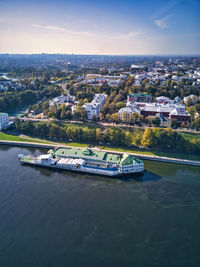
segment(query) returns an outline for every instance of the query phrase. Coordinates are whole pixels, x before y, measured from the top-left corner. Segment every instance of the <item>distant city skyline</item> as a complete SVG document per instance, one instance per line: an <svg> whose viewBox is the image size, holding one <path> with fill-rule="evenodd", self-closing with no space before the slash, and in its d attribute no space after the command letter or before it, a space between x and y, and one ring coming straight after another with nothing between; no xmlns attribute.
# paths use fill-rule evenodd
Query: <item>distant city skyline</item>
<svg viewBox="0 0 200 267"><path fill-rule="evenodd" d="M182 55L196 54L200 54L200 19L199 15L200 7L200 1L196 0L131 0L125 0L95 1L87 0L83 1L77 0L71 0L67 1L61 0L53 1L37 0L33 1L17 0L0 0L0 33L1 37L0 48L0 53L19 53L23 54L42 53L80 54L127 55L155 55L159 54L163 55L184 54Z"/></svg>

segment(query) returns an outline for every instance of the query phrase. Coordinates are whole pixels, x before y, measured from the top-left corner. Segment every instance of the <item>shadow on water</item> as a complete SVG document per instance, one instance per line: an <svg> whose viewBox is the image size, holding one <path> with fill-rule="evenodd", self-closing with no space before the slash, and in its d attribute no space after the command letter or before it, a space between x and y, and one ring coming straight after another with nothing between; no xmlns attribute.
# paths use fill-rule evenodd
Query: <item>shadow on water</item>
<svg viewBox="0 0 200 267"><path fill-rule="evenodd" d="M71 177L78 178L82 179L82 178L86 179L102 181L112 183L119 182L119 181L124 183L139 182L144 182L157 181L161 179L162 177L160 176L145 170L144 173L138 173L115 176L112 177L100 175L89 173L82 173L77 171L77 172L66 170L56 169L45 167L30 166L22 165L23 169L24 167L28 168L32 168L37 171L39 171L41 175L43 175L47 177L51 177L52 175L56 173L64 175L66 175L66 178Z"/></svg>
<svg viewBox="0 0 200 267"><path fill-rule="evenodd" d="M0 146L0 151L10 151L14 149L18 151L20 148L21 152L19 153L27 153L31 152L34 156L37 156L43 153L48 153L46 152L50 149L41 148L31 147L24 147L14 146L2 144Z"/></svg>
<svg viewBox="0 0 200 267"><path fill-rule="evenodd" d="M66 175L66 179L69 176L77 178L91 179L96 180L114 183L117 181L117 182L130 183L135 181L136 182L144 182L157 181L161 179L163 177L147 170L144 171L144 173L140 173L128 174L122 176L108 177L95 174L85 173L76 172L64 170L46 168L46 167L25 166L22 167L32 168L36 171L39 171L41 175L43 175L47 177L51 177L54 173L59 173L63 175ZM20 148L21 152L21 153L25 153L30 152L35 156L37 156L43 153L47 153L48 149L41 149L29 147L23 147L25 148ZM19 148L17 147L10 146L6 145L2 145L0 148L1 151L8 151L14 149L19 150Z"/></svg>
<svg viewBox="0 0 200 267"><path fill-rule="evenodd" d="M146 170L142 173L138 173L122 176L121 175L120 179L127 182L130 182L134 180L138 182L144 182L157 181L161 179L162 179L162 177L158 175L153 173Z"/></svg>

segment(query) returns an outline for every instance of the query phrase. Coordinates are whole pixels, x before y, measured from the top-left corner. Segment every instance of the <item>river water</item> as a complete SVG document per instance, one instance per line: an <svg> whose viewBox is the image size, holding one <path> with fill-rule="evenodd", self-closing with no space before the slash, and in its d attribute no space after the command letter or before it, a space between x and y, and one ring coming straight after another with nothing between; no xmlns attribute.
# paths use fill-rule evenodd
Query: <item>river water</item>
<svg viewBox="0 0 200 267"><path fill-rule="evenodd" d="M152 267L156 266L167 267L200 267L200 168L162 163L145 161L145 173L141 176L135 176L125 180L46 169L20 165L17 158L18 153L28 154L32 153L37 154L40 150L5 146L0 146L0 266L5 267L85 267L134 267Z"/></svg>

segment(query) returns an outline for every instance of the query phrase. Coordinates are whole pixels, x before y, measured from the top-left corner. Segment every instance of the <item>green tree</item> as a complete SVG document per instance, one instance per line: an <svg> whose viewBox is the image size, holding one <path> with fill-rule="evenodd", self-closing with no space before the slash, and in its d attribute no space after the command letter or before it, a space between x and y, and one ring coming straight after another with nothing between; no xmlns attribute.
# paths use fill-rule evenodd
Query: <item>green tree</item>
<svg viewBox="0 0 200 267"><path fill-rule="evenodd" d="M153 146L153 134L152 129L148 128L146 128L142 137L141 143L143 147L149 147Z"/></svg>
<svg viewBox="0 0 200 267"><path fill-rule="evenodd" d="M178 128L178 120L174 118L170 120L170 124L171 128L175 128L174 129Z"/></svg>
<svg viewBox="0 0 200 267"><path fill-rule="evenodd" d="M126 106L127 105L123 102L117 102L115 105L115 107L116 111L117 111L122 108Z"/></svg>
<svg viewBox="0 0 200 267"><path fill-rule="evenodd" d="M159 117L156 117L152 119L152 124L157 127L160 126L161 121Z"/></svg>
<svg viewBox="0 0 200 267"><path fill-rule="evenodd" d="M197 102L194 106L195 110L199 115L200 113L200 104L198 103Z"/></svg>

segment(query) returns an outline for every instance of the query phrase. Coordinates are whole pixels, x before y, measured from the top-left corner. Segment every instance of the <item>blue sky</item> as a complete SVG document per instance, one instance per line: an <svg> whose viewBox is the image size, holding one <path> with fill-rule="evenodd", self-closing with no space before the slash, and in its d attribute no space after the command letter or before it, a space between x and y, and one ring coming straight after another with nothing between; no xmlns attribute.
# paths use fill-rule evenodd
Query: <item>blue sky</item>
<svg viewBox="0 0 200 267"><path fill-rule="evenodd" d="M64 53L87 54L185 54L200 54L200 0L123 0L106 0L97 1L85 0L56 0L58 1L33 0L0 0L0 34L1 38L0 47L0 53Z"/></svg>

